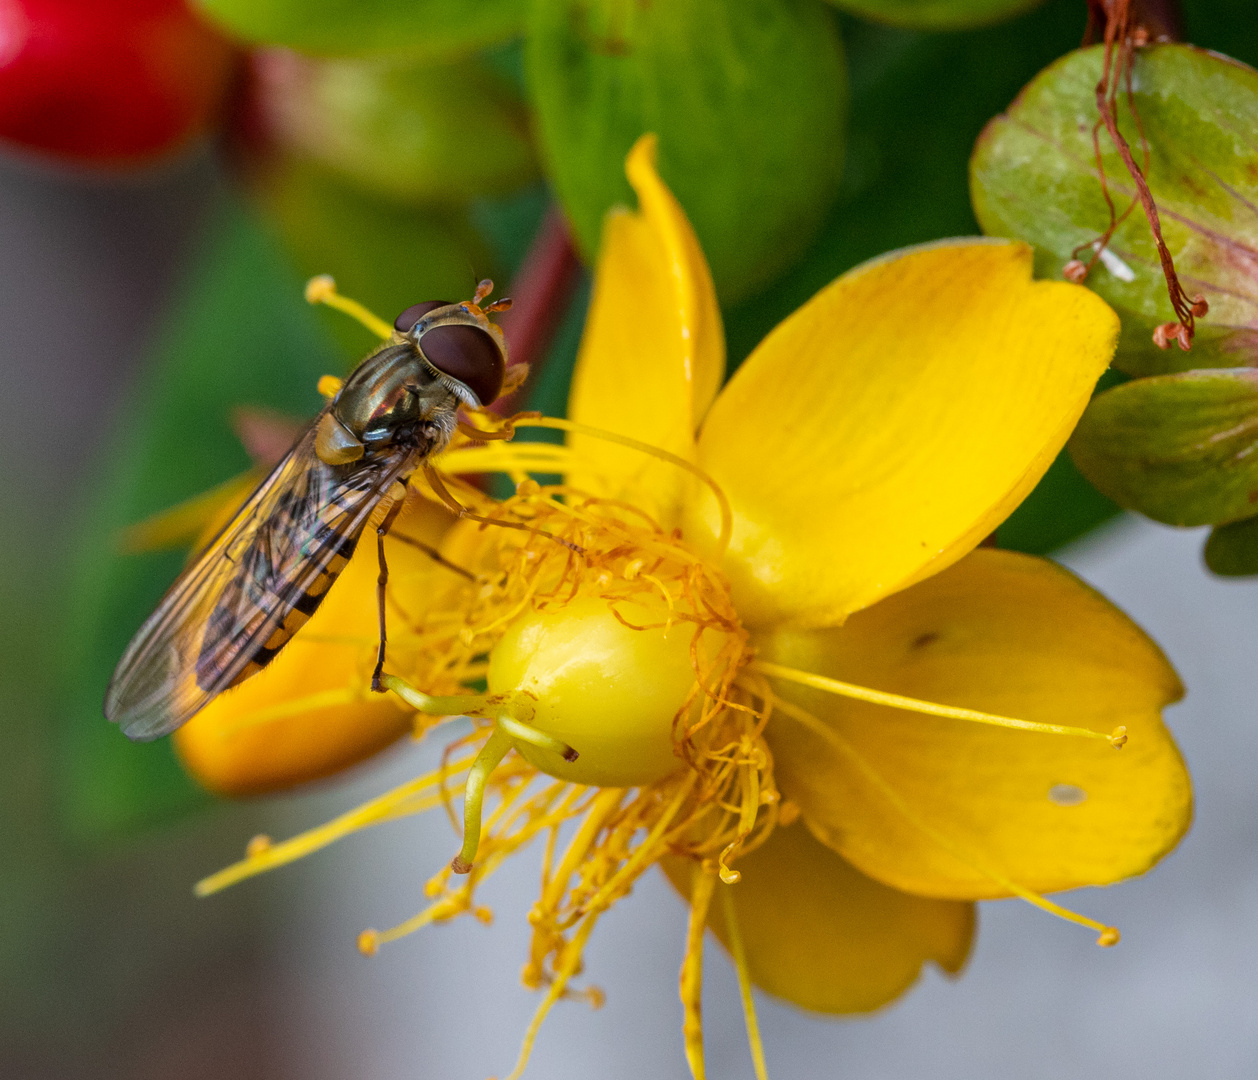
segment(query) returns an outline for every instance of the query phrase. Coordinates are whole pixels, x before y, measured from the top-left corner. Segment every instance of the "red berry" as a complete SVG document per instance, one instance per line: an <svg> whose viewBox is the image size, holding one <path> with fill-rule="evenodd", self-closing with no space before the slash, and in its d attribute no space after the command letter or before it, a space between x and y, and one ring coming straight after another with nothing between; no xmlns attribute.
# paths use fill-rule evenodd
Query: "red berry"
<svg viewBox="0 0 1258 1080"><path fill-rule="evenodd" d="M220 107L233 69L230 44L190 13L183 0L0 0L0 139L82 162L114 165L136 163L171 151L211 126Z"/></svg>

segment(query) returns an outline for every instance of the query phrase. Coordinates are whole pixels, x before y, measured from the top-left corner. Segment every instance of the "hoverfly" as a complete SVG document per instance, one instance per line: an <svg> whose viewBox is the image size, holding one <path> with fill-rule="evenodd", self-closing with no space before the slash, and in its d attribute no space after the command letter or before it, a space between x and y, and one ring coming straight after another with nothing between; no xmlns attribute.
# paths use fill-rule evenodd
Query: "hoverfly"
<svg viewBox="0 0 1258 1080"><path fill-rule="evenodd" d="M148 741L178 729L218 694L250 677L268 664L314 612L347 563L369 522L378 535L380 640L373 686L377 690L385 656L384 591L387 573L382 540L402 507L409 477L431 456L445 447L455 431L459 406L479 407L494 402L503 390L507 361L506 339L486 315L510 307L506 298L481 308L493 284L484 280L468 303L426 302L410 306L395 320L393 336L362 362L220 533L181 574L127 646L107 689L103 712L133 740Z"/></svg>

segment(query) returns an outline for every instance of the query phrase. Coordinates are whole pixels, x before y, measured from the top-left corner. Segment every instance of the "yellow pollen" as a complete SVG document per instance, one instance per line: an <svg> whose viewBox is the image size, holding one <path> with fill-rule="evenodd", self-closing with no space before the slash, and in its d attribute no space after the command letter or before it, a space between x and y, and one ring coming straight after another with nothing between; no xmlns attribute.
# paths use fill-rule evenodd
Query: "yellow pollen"
<svg viewBox="0 0 1258 1080"><path fill-rule="evenodd" d="M333 399L340 391L344 384L343 380L336 376L332 375L323 375L318 381L316 388L319 394L327 400Z"/></svg>
<svg viewBox="0 0 1258 1080"><path fill-rule="evenodd" d="M253 858L257 857L272 847L272 840L267 834L259 834L250 839L246 847L246 858Z"/></svg>

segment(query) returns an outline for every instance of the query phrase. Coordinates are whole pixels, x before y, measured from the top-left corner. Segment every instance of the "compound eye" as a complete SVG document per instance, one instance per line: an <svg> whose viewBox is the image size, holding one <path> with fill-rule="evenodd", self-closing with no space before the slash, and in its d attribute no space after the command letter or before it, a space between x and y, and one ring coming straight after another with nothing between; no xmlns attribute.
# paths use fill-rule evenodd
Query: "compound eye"
<svg viewBox="0 0 1258 1080"><path fill-rule="evenodd" d="M395 320L394 327L399 333L405 334L410 332L423 316L440 307L448 306L450 301L429 301L412 305L403 311Z"/></svg>
<svg viewBox="0 0 1258 1080"><path fill-rule="evenodd" d="M497 342L487 331L465 324L437 326L425 332L420 341L420 347L427 360L439 371L464 384L477 398L481 405L489 405L500 395L505 375L505 357Z"/></svg>

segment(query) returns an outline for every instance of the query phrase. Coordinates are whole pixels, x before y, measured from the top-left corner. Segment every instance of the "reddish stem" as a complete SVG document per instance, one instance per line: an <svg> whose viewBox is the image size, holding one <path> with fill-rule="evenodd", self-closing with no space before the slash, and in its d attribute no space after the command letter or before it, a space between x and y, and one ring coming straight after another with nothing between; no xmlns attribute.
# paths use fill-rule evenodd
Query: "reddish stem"
<svg viewBox="0 0 1258 1080"><path fill-rule="evenodd" d="M508 291L512 301L511 309L503 313L499 321L507 339L510 364L530 364L530 376L524 385L495 403L493 410L503 415L510 415L518 410L530 384L536 377L555 333L566 313L579 279L580 265L567 224L559 210L552 206L548 210Z"/></svg>

